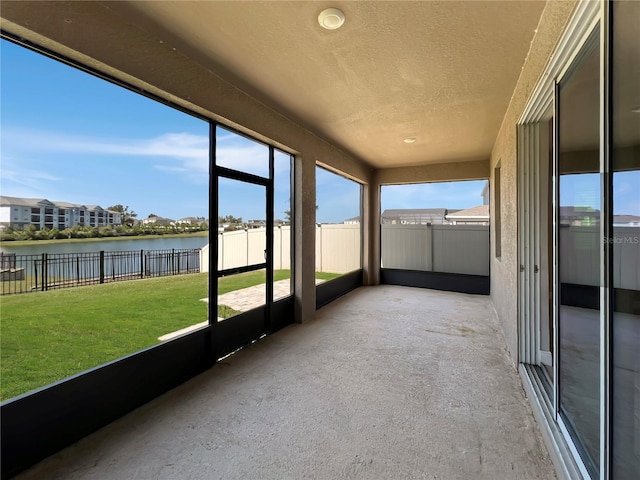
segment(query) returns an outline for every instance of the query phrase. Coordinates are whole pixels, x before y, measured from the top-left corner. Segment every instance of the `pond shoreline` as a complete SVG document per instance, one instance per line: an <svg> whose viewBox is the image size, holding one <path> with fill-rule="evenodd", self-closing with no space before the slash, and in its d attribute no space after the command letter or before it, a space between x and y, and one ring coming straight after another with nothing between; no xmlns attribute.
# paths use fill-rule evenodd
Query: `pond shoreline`
<svg viewBox="0 0 640 480"><path fill-rule="evenodd" d="M45 245L59 245L77 243L90 243L116 241L139 240L150 240L162 238L168 239L175 238L205 237L209 235L209 231L198 231L200 232L159 235L135 235L127 236L127 235L108 237L77 238L67 239L30 240L18 240L0 241L0 246L7 247L17 246L15 247Z"/></svg>

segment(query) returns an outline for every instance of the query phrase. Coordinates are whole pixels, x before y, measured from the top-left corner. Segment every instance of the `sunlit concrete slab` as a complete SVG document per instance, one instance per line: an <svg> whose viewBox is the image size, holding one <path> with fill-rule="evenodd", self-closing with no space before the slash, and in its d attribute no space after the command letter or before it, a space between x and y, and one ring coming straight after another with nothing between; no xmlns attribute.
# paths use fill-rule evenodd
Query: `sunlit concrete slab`
<svg viewBox="0 0 640 480"><path fill-rule="evenodd" d="M214 368L25 472L20 478L147 479L302 479L391 479L540 479L555 478L553 468L524 394L516 371L510 360L489 297L390 286L360 288L320 310L314 321L293 325L225 359Z"/></svg>

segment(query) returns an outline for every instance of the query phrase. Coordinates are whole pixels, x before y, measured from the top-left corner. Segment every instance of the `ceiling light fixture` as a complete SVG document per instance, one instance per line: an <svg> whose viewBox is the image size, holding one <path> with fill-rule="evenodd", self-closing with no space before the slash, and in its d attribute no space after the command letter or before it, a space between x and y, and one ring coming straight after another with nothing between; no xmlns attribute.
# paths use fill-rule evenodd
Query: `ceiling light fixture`
<svg viewBox="0 0 640 480"><path fill-rule="evenodd" d="M403 142L407 144L411 144L416 142L416 138L414 137L404 138Z"/></svg>
<svg viewBox="0 0 640 480"><path fill-rule="evenodd" d="M340 10L336 8L329 8L322 11L318 16L318 21L320 26L328 30L335 30L339 28L343 25L345 21L345 17L344 13Z"/></svg>
<svg viewBox="0 0 640 480"><path fill-rule="evenodd" d="M640 106L636 107L632 109L632 113L640 113Z"/></svg>

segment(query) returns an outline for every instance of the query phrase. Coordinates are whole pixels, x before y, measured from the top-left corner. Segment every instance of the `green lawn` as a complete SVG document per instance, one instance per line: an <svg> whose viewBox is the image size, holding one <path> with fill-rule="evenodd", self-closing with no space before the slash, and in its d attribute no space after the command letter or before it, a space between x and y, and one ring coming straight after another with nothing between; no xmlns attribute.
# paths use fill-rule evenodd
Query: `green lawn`
<svg viewBox="0 0 640 480"><path fill-rule="evenodd" d="M208 273L129 281L24 294L1 296L0 301L0 399L7 399L159 343L160 336L206 320L208 305L200 300L208 296ZM264 283L264 272L251 272L219 279L219 294ZM217 315L225 318L239 313L221 304ZM276 280L289 278L289 270L273 272ZM316 277L328 280L340 275L319 272Z"/></svg>
<svg viewBox="0 0 640 480"><path fill-rule="evenodd" d="M199 300L207 296L208 274L196 274L115 283L1 297L0 302L0 355L1 399L9 398L158 343L159 336L206 320L208 305Z"/></svg>

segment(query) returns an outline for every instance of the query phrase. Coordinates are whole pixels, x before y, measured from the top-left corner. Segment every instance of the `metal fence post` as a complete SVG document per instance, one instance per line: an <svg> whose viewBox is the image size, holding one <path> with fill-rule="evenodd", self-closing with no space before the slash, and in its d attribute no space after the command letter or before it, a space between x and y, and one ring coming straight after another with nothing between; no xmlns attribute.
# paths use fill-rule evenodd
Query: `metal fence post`
<svg viewBox="0 0 640 480"><path fill-rule="evenodd" d="M42 291L48 290L48 264L47 266L48 254L43 252L42 257Z"/></svg>
<svg viewBox="0 0 640 480"><path fill-rule="evenodd" d="M38 287L38 274L37 263L37 259L36 261L34 257L33 263L34 271L35 288L37 291Z"/></svg>
<svg viewBox="0 0 640 480"><path fill-rule="evenodd" d="M100 251L99 254L99 283L102 284L104 283L104 277L105 273L104 266L104 251Z"/></svg>
<svg viewBox="0 0 640 480"><path fill-rule="evenodd" d="M143 279L144 277L144 250L141 249L140 252L140 278Z"/></svg>

